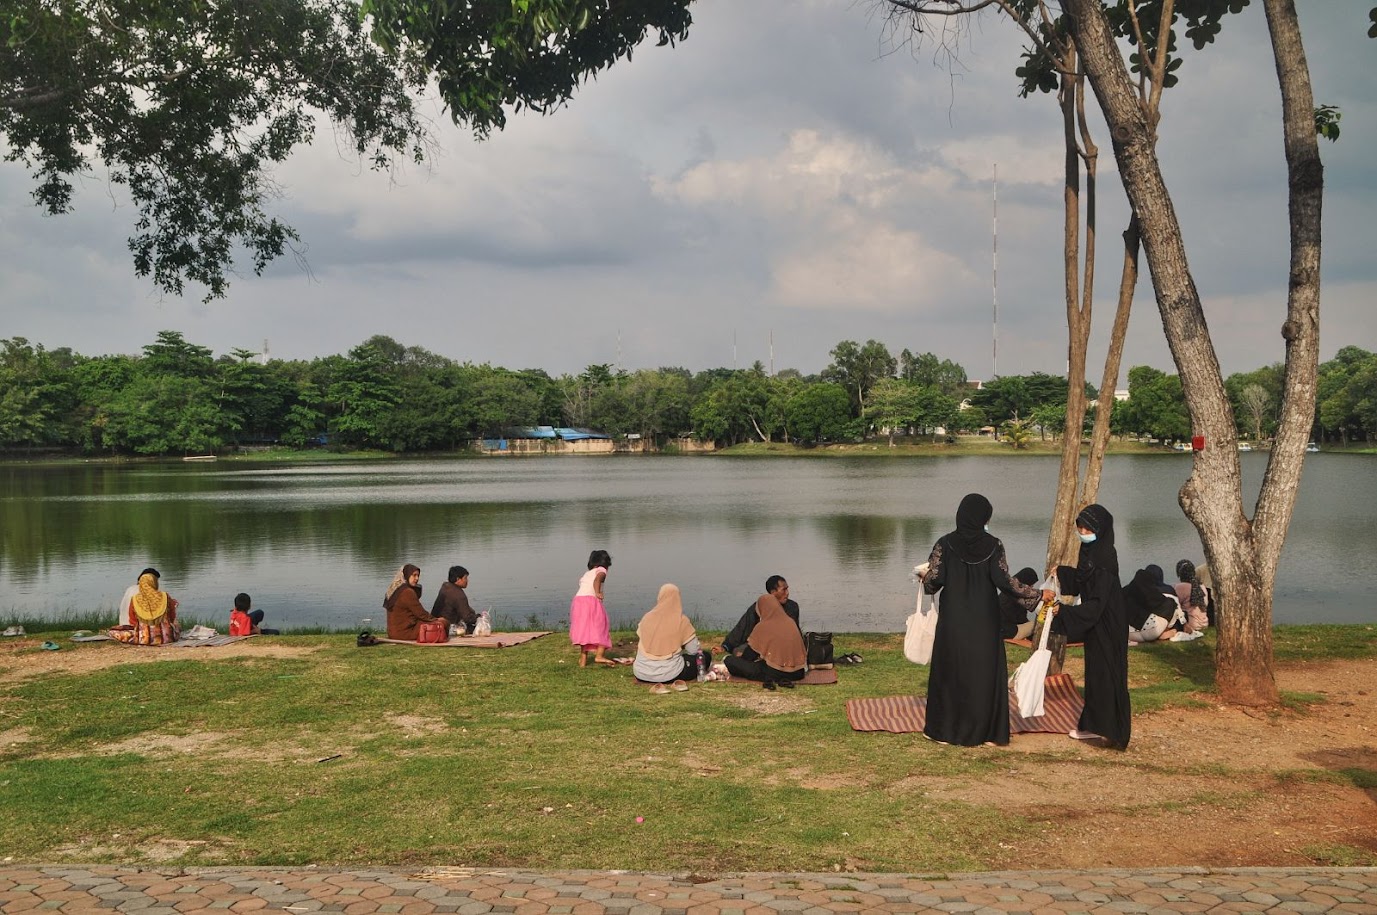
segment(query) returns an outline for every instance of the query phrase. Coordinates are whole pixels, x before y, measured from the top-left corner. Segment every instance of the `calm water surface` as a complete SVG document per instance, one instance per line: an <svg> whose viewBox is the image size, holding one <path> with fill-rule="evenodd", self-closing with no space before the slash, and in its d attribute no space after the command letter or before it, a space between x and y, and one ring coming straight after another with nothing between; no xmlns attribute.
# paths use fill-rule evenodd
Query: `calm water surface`
<svg viewBox="0 0 1377 915"><path fill-rule="evenodd" d="M226 619L234 593L247 590L278 626L382 624L381 595L396 569L408 560L422 567L426 606L453 563L471 569L470 599L509 622L561 624L590 549L607 548L615 559L607 585L607 605L614 622L632 622L652 604L661 582L680 584L687 610L704 626L728 627L776 571L789 579L807 628L898 632L915 602L910 570L952 526L957 501L968 491L983 491L996 507L990 530L1005 541L1013 567L1042 564L1058 459L1040 456L847 459L727 458L718 456L406 460L382 464L276 465L0 466L0 610L23 616L110 607L146 564L161 569L164 585L192 615ZM1372 621L1377 617L1371 585L1377 578L1377 461L1368 455L1310 454L1280 570L1274 614L1276 623ZM1100 497L1115 515L1121 566L1128 572L1154 561L1170 572L1178 558L1203 559L1197 536L1175 501L1192 462L1184 455L1110 456ZM1250 501L1260 483L1266 454L1241 454Z"/></svg>

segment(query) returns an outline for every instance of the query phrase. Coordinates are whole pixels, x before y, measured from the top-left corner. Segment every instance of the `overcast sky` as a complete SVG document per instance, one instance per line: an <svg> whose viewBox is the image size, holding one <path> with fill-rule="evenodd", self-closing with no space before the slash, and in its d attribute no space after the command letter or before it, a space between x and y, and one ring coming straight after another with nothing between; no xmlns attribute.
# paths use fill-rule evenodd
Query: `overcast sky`
<svg viewBox="0 0 1377 915"><path fill-rule="evenodd" d="M516 116L504 132L477 143L428 100L439 152L429 164L380 177L339 152L329 126L277 173L286 195L276 210L304 235L309 271L287 258L256 278L247 265L224 300L163 296L134 274L126 243L134 216L96 173L84 179L73 215L43 217L30 201L31 182L20 164L0 163L0 334L85 353L137 352L165 328L220 353L239 347L291 359L343 353L378 332L455 359L562 373L618 361L626 369L680 365L696 370L769 361L772 334L775 367L819 372L838 340L869 340L958 360L972 378L1036 371L1064 374L1066 344L1061 272L1060 127L1053 97L1019 98L1014 74L1019 38L1006 19L982 17L950 66L927 45L897 49L867 0L699 0L688 40L675 49L646 46L584 88L569 107L549 117ZM1160 152L1213 338L1226 374L1281 360L1288 255L1285 180L1277 86L1261 3L1255 0L1204 53L1187 52L1180 85L1164 96ZM1377 42L1365 37L1370 0L1299 0L1317 102L1342 107L1342 138L1321 144L1326 170L1321 359L1350 344L1377 351L1377 154ZM1094 367L1111 320L1127 209L1102 124L1102 179ZM1147 363L1173 372L1144 265L1123 367ZM999 363L992 355L991 176L998 165Z"/></svg>

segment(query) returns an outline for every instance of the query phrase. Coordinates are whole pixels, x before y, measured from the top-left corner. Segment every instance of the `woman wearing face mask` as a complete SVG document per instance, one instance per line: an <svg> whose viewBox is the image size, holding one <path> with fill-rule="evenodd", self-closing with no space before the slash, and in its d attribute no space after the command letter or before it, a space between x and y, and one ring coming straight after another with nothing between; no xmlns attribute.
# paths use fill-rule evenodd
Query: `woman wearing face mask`
<svg viewBox="0 0 1377 915"><path fill-rule="evenodd" d="M987 744L1006 745L1009 741L1008 675L998 596L1004 590L1026 598L1038 597L1041 592L1010 576L1003 544L985 529L993 510L990 502L980 494L968 494L957 509L956 528L934 545L922 583L927 594L942 593L929 673L924 735L934 741L965 746ZM1051 590L1040 594L1050 600Z"/></svg>
<svg viewBox="0 0 1377 915"><path fill-rule="evenodd" d="M1081 544L1077 566L1057 568L1062 594L1080 596L1080 604L1062 607L1054 617L1053 632L1065 634L1069 640L1085 642L1085 705L1076 730L1069 733L1073 739L1096 740L1114 749L1127 749L1131 734L1131 708L1128 689L1127 617L1120 583L1112 516L1102 505L1092 504L1081 511L1075 522Z"/></svg>

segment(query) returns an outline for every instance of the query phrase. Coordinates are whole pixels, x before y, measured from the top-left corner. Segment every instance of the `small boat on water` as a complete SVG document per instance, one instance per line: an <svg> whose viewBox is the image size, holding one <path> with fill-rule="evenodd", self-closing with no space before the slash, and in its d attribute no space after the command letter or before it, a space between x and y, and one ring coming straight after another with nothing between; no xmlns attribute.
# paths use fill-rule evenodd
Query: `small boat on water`
<svg viewBox="0 0 1377 915"><path fill-rule="evenodd" d="M185 456L181 459L185 462L213 462L217 460L217 456L212 454L209 455Z"/></svg>

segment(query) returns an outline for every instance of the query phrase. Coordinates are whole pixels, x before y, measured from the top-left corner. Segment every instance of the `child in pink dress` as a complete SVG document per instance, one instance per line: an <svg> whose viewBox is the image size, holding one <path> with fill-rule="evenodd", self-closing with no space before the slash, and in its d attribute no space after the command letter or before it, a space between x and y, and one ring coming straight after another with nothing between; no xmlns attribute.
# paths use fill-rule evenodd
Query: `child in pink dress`
<svg viewBox="0 0 1377 915"><path fill-rule="evenodd" d="M603 602L603 583L611 564L611 556L604 550L594 550L588 559L588 571L580 578L578 590L571 603L570 612L570 641L580 649L579 667L586 667L591 652L594 663L615 667L616 662L604 656L605 650L611 647L609 622Z"/></svg>

